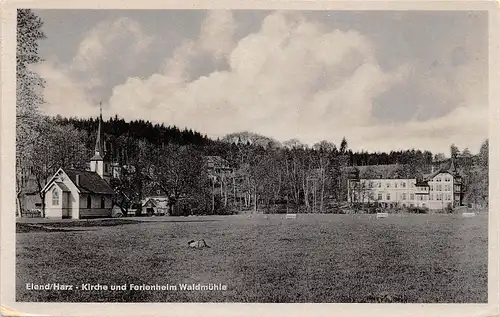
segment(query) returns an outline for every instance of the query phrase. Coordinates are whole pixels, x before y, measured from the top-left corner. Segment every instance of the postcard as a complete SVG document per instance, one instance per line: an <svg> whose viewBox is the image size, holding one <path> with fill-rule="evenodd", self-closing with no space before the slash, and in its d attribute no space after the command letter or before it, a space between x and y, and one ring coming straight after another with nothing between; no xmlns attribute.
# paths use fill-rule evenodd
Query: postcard
<svg viewBox="0 0 500 317"><path fill-rule="evenodd" d="M65 1L9 1L2 3L2 156L1 160L2 244L2 314L6 316L318 316L428 315L493 316L499 313L499 148L498 61L498 7L495 2L315 1L198 2Z"/></svg>

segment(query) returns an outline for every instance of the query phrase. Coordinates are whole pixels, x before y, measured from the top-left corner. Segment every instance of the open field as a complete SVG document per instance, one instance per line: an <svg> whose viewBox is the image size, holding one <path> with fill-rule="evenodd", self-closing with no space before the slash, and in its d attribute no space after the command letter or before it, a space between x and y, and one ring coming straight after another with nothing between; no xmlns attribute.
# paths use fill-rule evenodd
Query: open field
<svg viewBox="0 0 500 317"><path fill-rule="evenodd" d="M163 217L83 222L78 221L50 222L46 226L30 227L21 223L17 223L17 274L16 297L18 301L95 302L166 302L175 301L198 302L216 301L225 302L415 302L424 303L487 302L487 213L471 218L464 218L459 215L392 215L384 219L376 219L374 215L329 215L307 214L298 216L296 220L285 220L283 215L188 217ZM143 284L175 285L180 283L227 284L227 291L133 291L90 291L80 290L38 291L26 289L26 283L42 284L53 283L79 285L86 283L106 285ZM193 249L187 247L187 240L205 238L211 248Z"/></svg>

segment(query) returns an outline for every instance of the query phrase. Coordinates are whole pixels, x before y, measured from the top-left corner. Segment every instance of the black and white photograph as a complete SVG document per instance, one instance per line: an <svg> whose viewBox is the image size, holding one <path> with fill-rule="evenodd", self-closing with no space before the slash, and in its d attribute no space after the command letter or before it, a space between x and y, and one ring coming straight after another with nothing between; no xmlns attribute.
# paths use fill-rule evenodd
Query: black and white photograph
<svg viewBox="0 0 500 317"><path fill-rule="evenodd" d="M11 196L1 195L13 208L1 211L13 218L13 297L16 303L100 303L419 304L491 304L491 265L491 225L491 206L498 186L491 177L491 143L499 137L491 135L490 62L491 11L484 9L451 10L355 10L291 8L71 9L17 7L16 12L15 95L15 124L10 125L15 141L12 168Z"/></svg>

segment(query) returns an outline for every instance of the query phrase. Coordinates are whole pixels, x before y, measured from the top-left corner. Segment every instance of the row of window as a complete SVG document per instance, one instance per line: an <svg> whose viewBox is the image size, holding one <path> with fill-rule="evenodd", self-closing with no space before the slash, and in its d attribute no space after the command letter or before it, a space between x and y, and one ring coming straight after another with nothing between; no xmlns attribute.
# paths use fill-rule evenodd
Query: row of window
<svg viewBox="0 0 500 317"><path fill-rule="evenodd" d="M380 188L382 187L382 183L381 182L377 182L369 181L368 184L368 188ZM394 182L394 188L399 188L397 187L406 188L407 185L406 182ZM391 188L392 185L391 182L387 182L384 187ZM413 183L409 183L410 187L415 187L415 184Z"/></svg>
<svg viewBox="0 0 500 317"><path fill-rule="evenodd" d="M394 188L399 188L397 187L406 188L407 186L407 182L405 181L397 181L393 182L387 182L384 187L390 188L394 185ZM382 182L378 181L374 182L375 181L369 181L368 184L368 188L381 188L382 186ZM443 178L439 177L435 179L435 182L443 182L441 181L447 182L451 182L451 177L445 177ZM410 181L409 186L410 187L415 187L415 183L411 182ZM444 185L448 188L450 188L450 185ZM431 186L431 190L433 190L432 185ZM437 186L441 186L439 183ZM436 190L440 190L442 189L438 189Z"/></svg>
<svg viewBox="0 0 500 317"><path fill-rule="evenodd" d="M451 191L452 189L452 188L451 184L436 184L435 186L431 184L430 187L430 191Z"/></svg>
<svg viewBox="0 0 500 317"><path fill-rule="evenodd" d="M445 182L449 182L451 181L451 177L447 176L449 177L445 177L443 178L439 177L435 179L436 182L440 182L444 181Z"/></svg>
<svg viewBox="0 0 500 317"><path fill-rule="evenodd" d="M446 200L451 201L452 199L452 195L450 194L445 194L440 193L436 194L430 194L429 196L425 195L417 195L417 200ZM406 201L408 196L410 201L416 200L415 199L415 195L412 193L407 196L407 195L408 194L405 193L401 194L401 200ZM385 196L385 200L390 201L391 199L391 193L386 193ZM384 196L382 193L378 193L377 198L379 201L383 200Z"/></svg>

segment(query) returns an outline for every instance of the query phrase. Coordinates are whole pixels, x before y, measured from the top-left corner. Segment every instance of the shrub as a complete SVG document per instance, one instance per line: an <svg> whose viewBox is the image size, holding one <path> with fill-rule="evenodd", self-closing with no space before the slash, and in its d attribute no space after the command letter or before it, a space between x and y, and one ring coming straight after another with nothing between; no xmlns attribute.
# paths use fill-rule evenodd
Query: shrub
<svg viewBox="0 0 500 317"><path fill-rule="evenodd" d="M427 214L429 210L427 207L423 207L413 206L412 207L408 207L407 211L411 213L422 214Z"/></svg>
<svg viewBox="0 0 500 317"><path fill-rule="evenodd" d="M453 207L451 203L448 203L446 208L446 212L451 213L453 212Z"/></svg>

